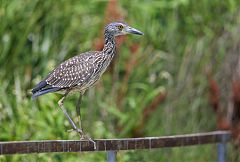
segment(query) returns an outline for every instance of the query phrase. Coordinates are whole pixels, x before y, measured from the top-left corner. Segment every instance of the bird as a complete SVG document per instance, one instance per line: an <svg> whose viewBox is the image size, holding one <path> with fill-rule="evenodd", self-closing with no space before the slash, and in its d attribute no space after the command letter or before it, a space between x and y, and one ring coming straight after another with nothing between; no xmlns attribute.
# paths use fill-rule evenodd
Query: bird
<svg viewBox="0 0 240 162"><path fill-rule="evenodd" d="M115 37L128 34L144 35L144 33L134 28L123 22L113 22L106 25L104 29L104 48L100 51L91 51L82 53L70 58L63 62L59 65L53 70L41 81L31 90L32 94L32 98L35 99L40 96L44 95L48 93L59 93L63 94L62 98L57 102L60 108L68 120L72 127L71 131L75 131L80 134L81 139L86 139L94 143L95 148L95 142L91 138L86 136L83 131L81 123L81 117L80 108L82 97L85 91L94 85L100 78L107 68L111 62L113 58L116 53L116 46ZM68 94L73 93L80 93L77 103L76 108L78 118L79 126L78 128L69 115L64 107L64 101Z"/></svg>

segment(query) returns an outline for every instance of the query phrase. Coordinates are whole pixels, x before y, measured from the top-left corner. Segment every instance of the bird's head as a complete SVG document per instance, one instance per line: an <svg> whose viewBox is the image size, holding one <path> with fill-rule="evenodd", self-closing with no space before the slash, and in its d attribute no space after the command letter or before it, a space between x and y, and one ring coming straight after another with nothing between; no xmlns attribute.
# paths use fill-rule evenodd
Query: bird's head
<svg viewBox="0 0 240 162"><path fill-rule="evenodd" d="M114 36L116 36L130 34L144 35L145 34L140 31L127 25L127 24L120 22L114 22L109 24L105 27L105 32L106 32Z"/></svg>

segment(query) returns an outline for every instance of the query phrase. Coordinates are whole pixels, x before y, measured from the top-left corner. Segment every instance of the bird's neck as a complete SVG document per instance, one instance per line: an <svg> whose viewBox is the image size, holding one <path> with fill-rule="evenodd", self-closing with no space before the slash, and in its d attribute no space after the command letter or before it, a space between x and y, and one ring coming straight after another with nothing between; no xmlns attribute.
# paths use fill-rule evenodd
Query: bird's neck
<svg viewBox="0 0 240 162"><path fill-rule="evenodd" d="M116 49L115 37L113 35L106 32L104 33L105 41L103 51L103 53L108 55L112 57L114 56Z"/></svg>

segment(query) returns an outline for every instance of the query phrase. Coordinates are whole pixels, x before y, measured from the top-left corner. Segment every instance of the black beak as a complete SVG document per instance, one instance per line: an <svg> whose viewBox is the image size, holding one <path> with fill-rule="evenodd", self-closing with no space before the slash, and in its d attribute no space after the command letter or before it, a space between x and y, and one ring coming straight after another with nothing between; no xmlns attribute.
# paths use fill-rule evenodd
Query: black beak
<svg viewBox="0 0 240 162"><path fill-rule="evenodd" d="M126 30L127 33L139 35L144 35L144 33L134 28L128 27Z"/></svg>

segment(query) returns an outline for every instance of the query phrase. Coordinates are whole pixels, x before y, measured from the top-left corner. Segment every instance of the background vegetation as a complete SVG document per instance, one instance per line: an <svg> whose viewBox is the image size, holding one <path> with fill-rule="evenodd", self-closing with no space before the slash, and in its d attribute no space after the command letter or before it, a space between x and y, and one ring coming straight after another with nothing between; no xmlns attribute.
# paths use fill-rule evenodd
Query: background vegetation
<svg viewBox="0 0 240 162"><path fill-rule="evenodd" d="M203 0L197 1L189 0L133 1L125 0L108 2L95 0L91 1L79 0L0 0L0 141L16 140L79 139L75 133L66 133L70 126L62 113L58 108L57 102L61 96L56 94L49 94L41 97L35 101L31 100L29 90L42 79L56 66L62 61L79 53L89 50L100 49L102 45L102 31L105 24L111 21L122 20L145 33L144 37L132 36L123 37L118 40L118 54L113 63L97 85L86 93L83 100L82 111L84 129L94 138L112 138L146 136L158 136L211 131L216 130L216 117L209 101L209 75L221 84L221 91L228 97L228 84L231 80L226 69L234 56L239 54L240 8L240 1L234 0ZM119 152L118 161L206 161L216 161L216 145L211 145L202 146L144 151L137 151ZM76 161L80 159L84 161L106 161L105 153L70 153L60 154L49 154L20 155L10 156L0 156L0 161ZM77 95L73 95L66 100L65 105L76 121L75 106ZM227 102L222 98L222 109L226 108ZM229 152L229 160L234 160Z"/></svg>

